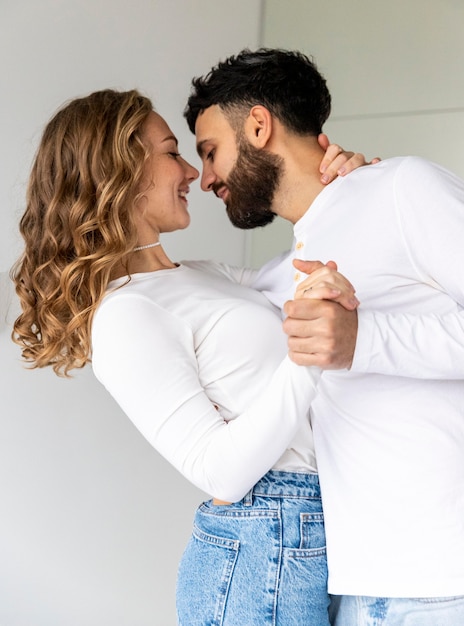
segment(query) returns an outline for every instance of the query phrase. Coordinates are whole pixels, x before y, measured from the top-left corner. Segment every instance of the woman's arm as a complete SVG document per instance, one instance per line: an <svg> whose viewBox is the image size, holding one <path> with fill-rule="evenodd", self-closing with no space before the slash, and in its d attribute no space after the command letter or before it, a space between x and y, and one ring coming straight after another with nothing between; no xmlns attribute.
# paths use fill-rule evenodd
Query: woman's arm
<svg viewBox="0 0 464 626"><path fill-rule="evenodd" d="M92 363L95 374L144 436L165 458L196 486L222 500L238 501L279 459L308 417L309 406L315 395L320 373L318 369L296 366L287 356L264 384L262 378L273 370L266 362L267 354L256 354L252 371L260 378L259 383L248 375L242 382L252 389L256 385L261 391L243 412L227 422L206 392L196 355L193 331L184 319L158 306L151 300L139 294L125 294L123 288L104 300L94 319L92 336L93 350ZM333 279L337 296L341 292L351 292L351 285L336 272L321 270L321 283L314 282L315 290L324 293ZM233 342L233 332L240 332L240 328L230 328ZM200 341L208 342L208 335ZM268 354L275 360L273 351Z"/></svg>
<svg viewBox="0 0 464 626"><path fill-rule="evenodd" d="M186 323L143 297L121 295L103 303L94 320L93 337L93 367L95 374L147 440L177 469L196 486L222 500L238 501L278 460L306 419L319 377L319 370L296 366L286 357L278 367L261 394L236 418L227 422L207 395L201 383L191 330ZM253 386L252 378L243 383ZM256 376L263 376L258 367Z"/></svg>

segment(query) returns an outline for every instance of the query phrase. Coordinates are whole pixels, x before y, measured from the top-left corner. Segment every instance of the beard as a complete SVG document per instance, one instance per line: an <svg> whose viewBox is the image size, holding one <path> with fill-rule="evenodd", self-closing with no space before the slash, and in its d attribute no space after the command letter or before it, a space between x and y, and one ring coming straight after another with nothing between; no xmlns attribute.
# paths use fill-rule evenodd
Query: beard
<svg viewBox="0 0 464 626"><path fill-rule="evenodd" d="M229 193L226 208L228 216L233 225L242 229L251 229L267 225L273 221L276 215L272 209L275 193L278 187L283 171L283 159L276 155L256 148L245 139L241 139L238 144L238 156L235 164L226 182ZM223 186L218 183L217 188Z"/></svg>

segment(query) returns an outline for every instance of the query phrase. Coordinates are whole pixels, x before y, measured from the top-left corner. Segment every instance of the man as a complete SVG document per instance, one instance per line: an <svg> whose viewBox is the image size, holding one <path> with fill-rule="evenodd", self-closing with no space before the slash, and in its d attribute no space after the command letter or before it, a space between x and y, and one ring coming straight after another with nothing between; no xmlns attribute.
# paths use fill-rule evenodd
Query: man
<svg viewBox="0 0 464 626"><path fill-rule="evenodd" d="M264 227L276 214L294 223L294 249L263 268L254 285L282 308L310 266L293 259L335 259L341 272L353 282L362 305L358 311L346 311L336 304L305 299L287 302L285 327L293 360L303 364L318 365L324 369L319 394L311 410L325 514L329 567L329 591L333 594L332 619L335 626L452 626L464 623L464 285L459 268L464 266L464 182L439 166L415 157L390 159L361 169L324 187L318 170L322 152L316 140L330 112L330 96L325 81L309 58L295 52L262 49L255 52L245 51L220 63L204 78L195 79L185 113L203 163L202 188L222 198L231 221L240 228Z"/></svg>

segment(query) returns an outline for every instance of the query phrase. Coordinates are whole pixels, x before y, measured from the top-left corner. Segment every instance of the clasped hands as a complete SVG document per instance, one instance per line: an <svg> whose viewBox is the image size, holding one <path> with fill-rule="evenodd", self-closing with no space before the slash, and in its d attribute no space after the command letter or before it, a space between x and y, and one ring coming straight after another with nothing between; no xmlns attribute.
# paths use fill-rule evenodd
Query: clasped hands
<svg viewBox="0 0 464 626"><path fill-rule="evenodd" d="M355 295L355 289L347 279L337 271L337 265L331 260L325 265L318 261L304 261L295 259L293 263L298 270L309 276L297 286L294 299L285 303L284 311L287 316L283 324L284 330L288 336L289 356L291 360L300 365L318 366L324 369L349 369L352 364L355 349L358 326L357 308L359 303Z"/></svg>

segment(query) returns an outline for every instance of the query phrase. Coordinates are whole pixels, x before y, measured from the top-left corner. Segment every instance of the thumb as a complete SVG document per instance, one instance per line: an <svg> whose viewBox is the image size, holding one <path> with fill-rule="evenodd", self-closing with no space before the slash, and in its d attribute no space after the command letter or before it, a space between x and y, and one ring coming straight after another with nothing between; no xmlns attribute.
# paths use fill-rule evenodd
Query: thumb
<svg viewBox="0 0 464 626"><path fill-rule="evenodd" d="M330 142L328 136L324 133L320 133L318 136L318 142L321 148L325 151L326 151L330 144Z"/></svg>
<svg viewBox="0 0 464 626"><path fill-rule="evenodd" d="M300 271L308 275L315 271L324 267L323 263L319 261L304 260L298 259L294 259L293 262L294 267ZM332 263L334 262L329 262Z"/></svg>

